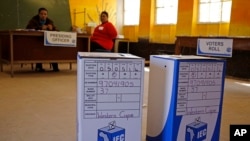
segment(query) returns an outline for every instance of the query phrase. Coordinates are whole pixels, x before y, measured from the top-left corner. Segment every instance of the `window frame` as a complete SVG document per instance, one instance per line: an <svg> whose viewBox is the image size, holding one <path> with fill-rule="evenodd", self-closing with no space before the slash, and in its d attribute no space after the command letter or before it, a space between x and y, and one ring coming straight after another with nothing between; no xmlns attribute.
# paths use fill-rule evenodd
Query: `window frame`
<svg viewBox="0 0 250 141"><path fill-rule="evenodd" d="M155 17L154 24L157 25L176 25L178 21L178 6L179 0L167 0L169 1L163 0L155 0ZM175 15L173 17L175 18L171 18L174 20L172 21L169 22L168 20L167 22L165 21L164 23L164 21L160 23L158 23L158 15L159 17L157 10L158 12L159 8L163 8L161 7L166 8L161 11L165 12L167 11L169 13L175 12ZM164 3L161 4L164 6L158 6L158 1L160 4L160 1ZM170 10L166 10L170 7L174 7ZM163 15L164 15L164 13L160 13ZM166 16L168 16L167 14Z"/></svg>
<svg viewBox="0 0 250 141"><path fill-rule="evenodd" d="M198 10L197 23L202 24L212 24L225 23L229 23L231 18L232 1L232 0L203 0L199 0L198 6ZM216 3L214 2L219 2L220 4L220 8L219 12L220 10L219 16L220 14L219 20L216 21L216 20L211 19L211 14L210 16L211 12L210 13L211 9L214 10L214 9L211 5L212 3ZM206 1L207 1L206 4L207 2L208 3L209 11L207 14L208 14L208 20L201 21L201 11L200 13L201 9L201 3L205 3L205 2ZM229 2L230 6L230 10L228 11L223 11L223 7L226 2ZM228 22L227 20L223 20L223 14L224 14L227 13L230 15L226 15L228 19ZM200 1L204 1L204 2L202 2Z"/></svg>
<svg viewBox="0 0 250 141"><path fill-rule="evenodd" d="M123 25L126 26L138 26L140 22L140 0L123 0ZM135 6L135 3L138 4L139 7L136 9L138 9L138 13L136 13L138 15L133 15L135 14L135 9L131 8L132 9L129 9L129 13L127 14L132 14L130 15L126 15L127 12L125 11L128 11L126 7L126 5L128 5L128 7L131 7L131 5ZM134 16L138 16L138 20L134 22L127 22L126 18L128 17L131 18L131 15ZM130 2L129 4L126 4L126 2Z"/></svg>

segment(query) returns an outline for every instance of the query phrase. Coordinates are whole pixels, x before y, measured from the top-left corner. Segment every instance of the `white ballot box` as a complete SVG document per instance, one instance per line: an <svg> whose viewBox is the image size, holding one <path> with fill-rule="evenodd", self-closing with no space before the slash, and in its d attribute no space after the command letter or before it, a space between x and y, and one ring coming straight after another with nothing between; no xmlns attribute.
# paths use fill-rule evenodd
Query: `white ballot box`
<svg viewBox="0 0 250 141"><path fill-rule="evenodd" d="M79 52L77 58L77 141L141 141L142 112L144 77L144 59L130 54L108 53L97 53Z"/></svg>
<svg viewBox="0 0 250 141"><path fill-rule="evenodd" d="M149 88L148 103L146 141L217 141L219 140L223 98L225 74L226 61L222 59L205 57L193 56L162 55L161 55L150 55Z"/></svg>

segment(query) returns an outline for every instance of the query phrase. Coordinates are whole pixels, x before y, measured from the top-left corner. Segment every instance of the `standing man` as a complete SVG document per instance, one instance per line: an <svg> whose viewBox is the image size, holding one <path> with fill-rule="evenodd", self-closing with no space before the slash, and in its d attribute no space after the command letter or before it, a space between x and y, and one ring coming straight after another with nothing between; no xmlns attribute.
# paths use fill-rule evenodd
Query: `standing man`
<svg viewBox="0 0 250 141"><path fill-rule="evenodd" d="M56 31L56 28L52 20L48 18L48 10L45 8L39 8L38 10L38 14L32 17L33 18L29 21L27 27L26 25L26 29L44 30L55 31ZM45 71L42 66L42 63L38 63L36 64L36 68L35 70L40 72L44 72ZM58 63L51 63L53 68L53 71L57 72L59 71L58 67Z"/></svg>

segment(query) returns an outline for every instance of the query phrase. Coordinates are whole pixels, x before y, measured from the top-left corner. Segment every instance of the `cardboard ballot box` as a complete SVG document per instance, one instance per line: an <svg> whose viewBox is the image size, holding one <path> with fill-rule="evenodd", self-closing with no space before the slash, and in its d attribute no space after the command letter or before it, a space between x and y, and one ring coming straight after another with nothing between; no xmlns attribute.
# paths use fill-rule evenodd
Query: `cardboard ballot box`
<svg viewBox="0 0 250 141"><path fill-rule="evenodd" d="M219 139L220 128L224 87L225 73L226 61L222 59L194 56L161 55L150 55L149 87L147 121L147 128L146 137L147 141L218 141Z"/></svg>
<svg viewBox="0 0 250 141"><path fill-rule="evenodd" d="M142 110L144 78L144 59L130 54L108 53L97 53L79 52L77 58L77 140L80 141L141 141Z"/></svg>

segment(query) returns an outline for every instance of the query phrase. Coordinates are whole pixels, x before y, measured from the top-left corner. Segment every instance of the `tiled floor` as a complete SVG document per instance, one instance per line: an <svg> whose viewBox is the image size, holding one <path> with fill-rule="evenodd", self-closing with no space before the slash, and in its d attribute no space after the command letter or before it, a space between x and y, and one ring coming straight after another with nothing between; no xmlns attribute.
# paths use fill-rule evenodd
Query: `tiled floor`
<svg viewBox="0 0 250 141"><path fill-rule="evenodd" d="M11 78L8 71L9 66L4 66L4 72L0 72L0 141L76 141L76 66L73 64L73 70L68 70L68 64L59 64L61 71L57 73L55 72L49 71L42 73L34 72L30 70L30 65L26 64L22 69L18 64L14 67L19 70L15 74L14 78ZM221 126L220 141L229 141L229 124L250 124L250 81L248 80L243 81L238 79L226 78L223 107L223 112ZM145 141L147 112L148 76L148 69L145 69L144 98L143 115L142 140ZM45 69L49 70L49 66L45 65Z"/></svg>

